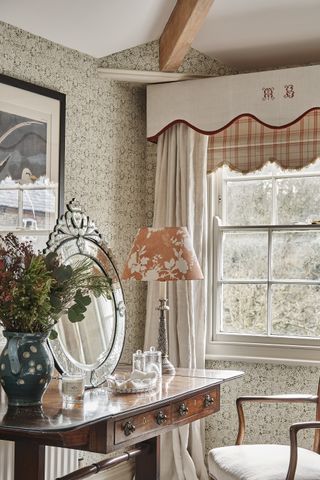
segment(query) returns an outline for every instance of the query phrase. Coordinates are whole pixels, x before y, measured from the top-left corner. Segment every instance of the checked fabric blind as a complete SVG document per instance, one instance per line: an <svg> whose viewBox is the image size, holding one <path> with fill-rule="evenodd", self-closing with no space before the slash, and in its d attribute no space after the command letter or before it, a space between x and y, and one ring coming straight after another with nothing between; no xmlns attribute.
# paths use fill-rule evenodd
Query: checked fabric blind
<svg viewBox="0 0 320 480"><path fill-rule="evenodd" d="M313 162L320 156L320 109L316 108L308 112L292 125L284 127L268 127L249 115L244 115L238 118L230 125L221 131L209 137L208 148L208 172L212 172L224 165L228 165L230 169L245 173L261 169L267 162L275 162L284 169L300 169Z"/></svg>

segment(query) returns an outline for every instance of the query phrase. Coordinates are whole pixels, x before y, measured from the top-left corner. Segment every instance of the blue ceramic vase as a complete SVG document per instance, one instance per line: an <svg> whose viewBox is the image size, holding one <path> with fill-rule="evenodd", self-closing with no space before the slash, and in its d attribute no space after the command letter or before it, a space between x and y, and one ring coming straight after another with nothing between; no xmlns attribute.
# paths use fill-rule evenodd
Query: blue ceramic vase
<svg viewBox="0 0 320 480"><path fill-rule="evenodd" d="M54 364L51 353L47 344L47 334L39 333L28 333L10 332L4 331L3 334L7 342L0 356L0 382L8 397L8 405L15 406L27 406L40 405L44 393L51 379Z"/></svg>

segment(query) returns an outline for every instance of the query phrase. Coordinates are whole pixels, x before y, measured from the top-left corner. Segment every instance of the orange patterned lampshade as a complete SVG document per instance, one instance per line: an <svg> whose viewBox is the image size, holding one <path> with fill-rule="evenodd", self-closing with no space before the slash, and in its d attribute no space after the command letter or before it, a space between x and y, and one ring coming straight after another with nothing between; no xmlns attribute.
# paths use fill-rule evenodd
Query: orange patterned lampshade
<svg viewBox="0 0 320 480"><path fill-rule="evenodd" d="M190 236L186 227L151 228L145 227L139 230L137 234L132 247L122 275L122 279L133 279L145 281L161 281L194 280L203 279L203 275L191 242Z"/></svg>

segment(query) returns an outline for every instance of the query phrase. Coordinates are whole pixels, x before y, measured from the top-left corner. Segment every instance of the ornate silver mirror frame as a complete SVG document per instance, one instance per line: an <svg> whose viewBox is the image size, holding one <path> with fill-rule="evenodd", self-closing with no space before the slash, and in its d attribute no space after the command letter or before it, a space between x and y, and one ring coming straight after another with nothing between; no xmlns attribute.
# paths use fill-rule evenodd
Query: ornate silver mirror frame
<svg viewBox="0 0 320 480"><path fill-rule="evenodd" d="M108 375L113 372L119 361L123 348L125 333L125 304L121 284L110 250L93 223L82 211L77 201L73 199L66 207L66 213L59 218L53 231L50 235L45 253L52 252L57 252L64 263L72 263L72 259L81 256L91 259L95 267L112 280L112 299L109 306L108 321L113 323L107 327L103 326L102 331L108 331L108 336L106 348L101 352L97 351L97 358L87 363L81 360L68 349L67 343L71 346L79 343L79 338L72 338L73 330L68 330L68 342L64 343L61 338L64 335L58 335L58 339L48 341L56 363L57 368L60 372L69 374L80 372L86 374L86 387L98 386L103 383ZM97 320L93 318L96 308L80 323L87 322L89 328L94 321L101 323L101 317ZM100 337L93 338L94 334L86 336L86 343L92 342L94 352ZM64 322L69 323L67 319L61 319L58 325ZM97 329L96 335L100 335L101 329Z"/></svg>

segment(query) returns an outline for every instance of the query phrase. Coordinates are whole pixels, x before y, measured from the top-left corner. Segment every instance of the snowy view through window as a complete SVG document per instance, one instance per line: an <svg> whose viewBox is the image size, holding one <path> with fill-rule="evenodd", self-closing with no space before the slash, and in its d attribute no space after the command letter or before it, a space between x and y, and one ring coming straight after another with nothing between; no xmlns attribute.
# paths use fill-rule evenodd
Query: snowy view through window
<svg viewBox="0 0 320 480"><path fill-rule="evenodd" d="M218 332L251 335L315 337L320 336L320 225L310 225L320 220L320 160L301 170L282 170L275 164L267 164L262 170L245 175L231 171L227 167L223 167L222 176L221 219L217 228L218 260L219 264L216 288L217 295L216 302L217 306Z"/></svg>

